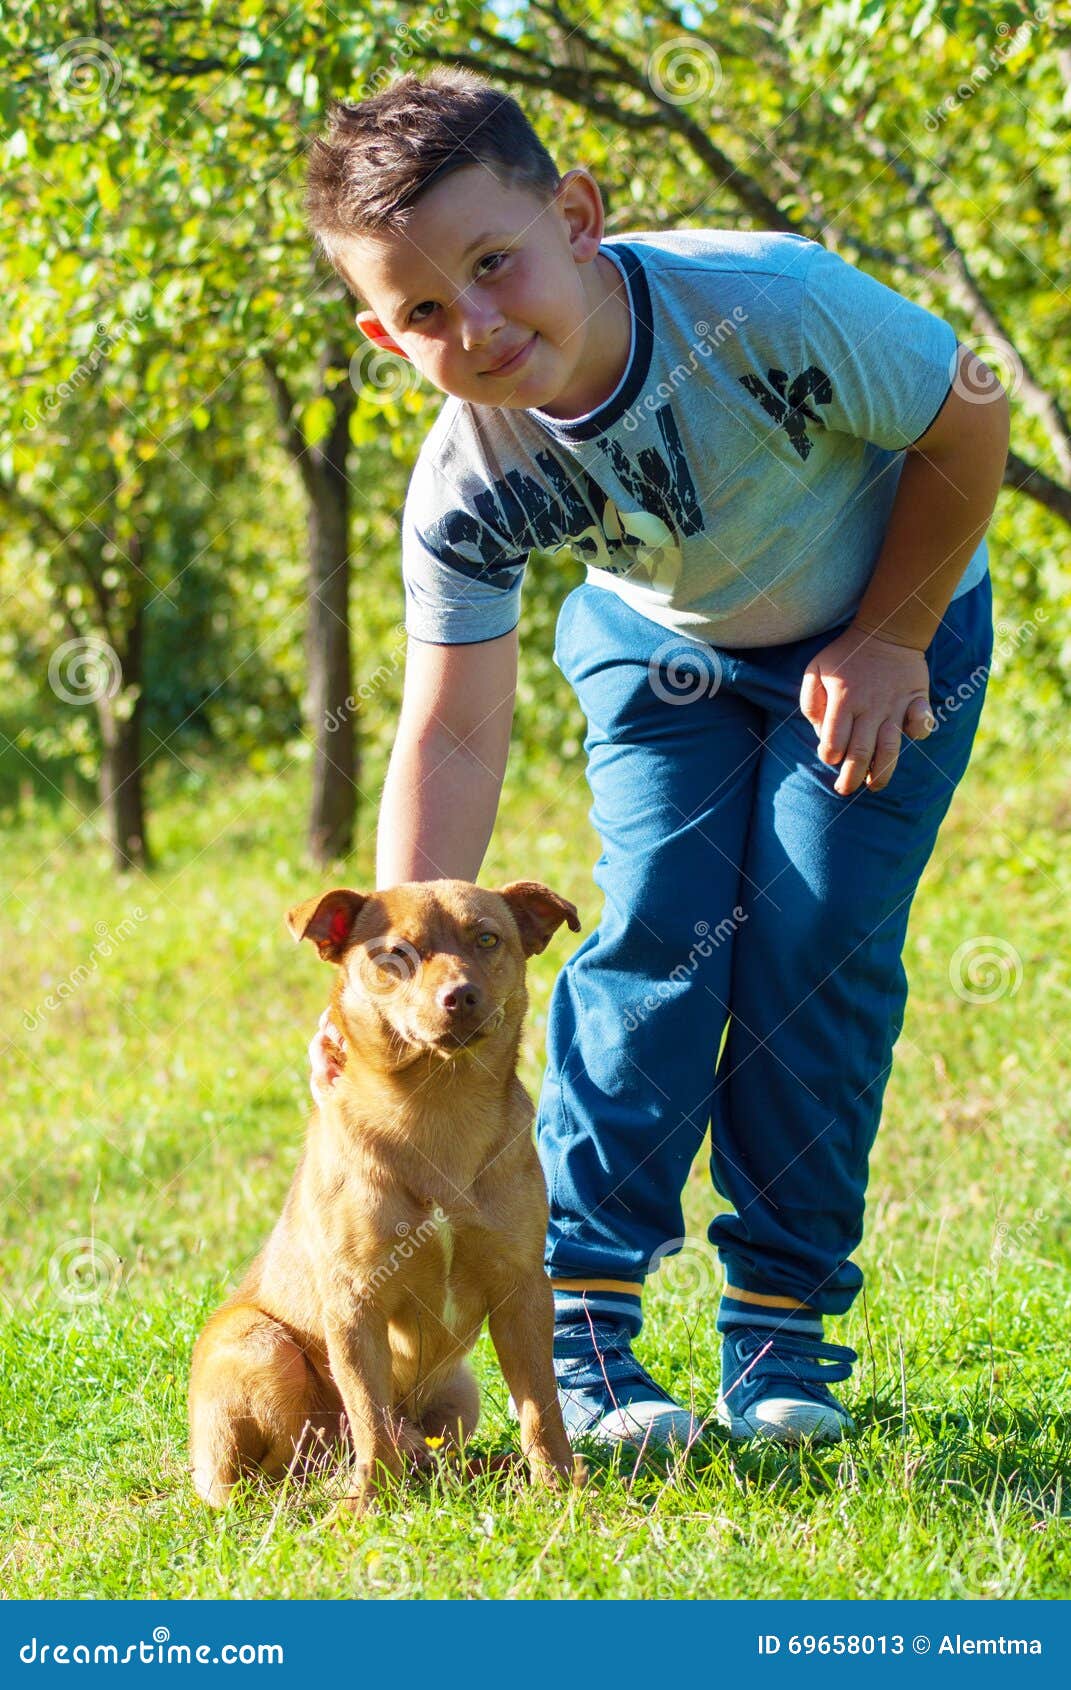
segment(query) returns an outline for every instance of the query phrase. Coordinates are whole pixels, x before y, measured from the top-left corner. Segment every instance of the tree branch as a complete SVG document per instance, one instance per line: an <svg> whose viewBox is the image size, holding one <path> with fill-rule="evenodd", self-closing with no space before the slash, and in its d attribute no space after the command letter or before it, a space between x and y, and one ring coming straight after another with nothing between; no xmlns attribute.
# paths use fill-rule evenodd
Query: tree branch
<svg viewBox="0 0 1071 1690"><path fill-rule="evenodd" d="M1011 452L1007 460L1002 484L1023 493L1071 525L1071 489L1056 481L1045 472Z"/></svg>
<svg viewBox="0 0 1071 1690"><path fill-rule="evenodd" d="M294 418L294 401L288 385L271 351L261 351L261 360L275 405L282 444L299 469L307 495L312 499L316 497L318 490L317 467L311 455L309 442Z"/></svg>
<svg viewBox="0 0 1071 1690"><path fill-rule="evenodd" d="M107 594L79 546L72 541L77 530L66 531L43 505L23 492L7 478L0 478L0 497L32 529L36 527L48 535L54 543L53 552L62 551L85 580L97 609L102 627L110 642L114 644Z"/></svg>
<svg viewBox="0 0 1071 1690"><path fill-rule="evenodd" d="M757 180L738 167L694 120L686 116L681 108L661 100L631 66L628 78L622 73L619 80L657 102L657 109L637 113L594 95L591 87L596 80L607 81L607 75L553 64L529 54L524 55L535 69L524 70L512 65L488 63L485 57L425 48L424 59L471 68L494 79L538 88L572 101L590 113L626 129L641 131L674 131L683 137L717 182L734 194L749 214L764 227L793 234L799 231ZM497 47L494 37L485 38Z"/></svg>
<svg viewBox="0 0 1071 1690"><path fill-rule="evenodd" d="M947 221L933 201L929 189L918 182L899 156L877 137L858 129L856 134L873 156L882 160L906 187L909 198L927 217L947 263L949 290L971 314L973 324L1012 348L1023 375L1017 390L1026 409L1043 423L1065 480L1071 483L1071 425L1058 399L1043 387L1028 361L1015 345L999 314L983 290Z"/></svg>

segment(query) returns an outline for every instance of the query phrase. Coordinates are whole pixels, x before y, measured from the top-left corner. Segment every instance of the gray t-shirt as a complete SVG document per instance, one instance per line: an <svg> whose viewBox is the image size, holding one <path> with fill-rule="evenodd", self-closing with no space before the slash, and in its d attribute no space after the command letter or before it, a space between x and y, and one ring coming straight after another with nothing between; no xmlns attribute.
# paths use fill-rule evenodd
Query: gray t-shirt
<svg viewBox="0 0 1071 1690"><path fill-rule="evenodd" d="M586 566L588 581L616 593L635 610L676 634L739 647L783 643L822 632L854 614L874 570L908 446L932 425L951 388L958 339L949 325L809 239L790 234L685 230L610 237L599 248L624 274L632 318L629 360L616 390L594 411L565 421L537 410L478 405L448 396L423 443L410 480L401 525L407 632L432 644L470 643L502 636L519 622L522 581L529 553L570 548ZM988 566L984 538L956 587L956 598L982 579Z"/></svg>

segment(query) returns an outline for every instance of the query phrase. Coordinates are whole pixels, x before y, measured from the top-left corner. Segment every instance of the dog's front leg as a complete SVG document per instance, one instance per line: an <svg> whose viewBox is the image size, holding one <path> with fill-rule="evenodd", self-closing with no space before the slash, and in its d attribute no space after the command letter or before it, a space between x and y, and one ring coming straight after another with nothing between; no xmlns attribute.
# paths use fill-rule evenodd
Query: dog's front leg
<svg viewBox="0 0 1071 1690"><path fill-rule="evenodd" d="M359 1514L364 1512L385 1477L398 1477L403 1466L395 1437L391 1406L391 1358L386 1319L372 1306L359 1299L345 1307L325 1308L325 1331L330 1369L347 1417L355 1460L352 1491L341 1499L340 1507Z"/></svg>
<svg viewBox="0 0 1071 1690"><path fill-rule="evenodd" d="M553 1295L549 1281L541 1269L531 1277L514 1285L489 1314L489 1329L499 1362L519 1415L521 1447L535 1481L555 1485L560 1477L568 1482L573 1476L573 1460L561 1413L552 1364L553 1320Z"/></svg>

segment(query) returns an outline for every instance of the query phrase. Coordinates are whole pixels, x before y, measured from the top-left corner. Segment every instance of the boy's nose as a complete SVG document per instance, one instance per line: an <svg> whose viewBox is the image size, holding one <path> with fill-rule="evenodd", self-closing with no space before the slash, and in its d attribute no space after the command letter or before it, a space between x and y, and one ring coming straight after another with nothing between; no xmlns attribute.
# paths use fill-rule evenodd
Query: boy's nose
<svg viewBox="0 0 1071 1690"><path fill-rule="evenodd" d="M500 311L490 306L458 298L458 308L461 318L461 339L466 352L486 346L491 336L504 320Z"/></svg>

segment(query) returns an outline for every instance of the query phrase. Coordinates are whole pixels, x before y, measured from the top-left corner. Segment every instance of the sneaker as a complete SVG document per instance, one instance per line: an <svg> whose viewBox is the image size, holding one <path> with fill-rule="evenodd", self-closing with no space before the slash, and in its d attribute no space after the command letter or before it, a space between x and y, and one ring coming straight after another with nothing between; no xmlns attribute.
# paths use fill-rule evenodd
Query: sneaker
<svg viewBox="0 0 1071 1690"><path fill-rule="evenodd" d="M829 1383L848 1379L857 1356L855 1351L791 1329L735 1326L723 1333L721 1386L716 1409L718 1419L735 1439L760 1438L783 1444L795 1444L805 1440L835 1441L856 1429L849 1413L828 1389Z"/></svg>
<svg viewBox="0 0 1071 1690"><path fill-rule="evenodd" d="M554 1367L566 1430L571 1441L586 1436L603 1445L629 1444L647 1450L690 1445L699 1434L700 1423L655 1382L634 1356L627 1327L597 1321L556 1324L554 1336Z"/></svg>

